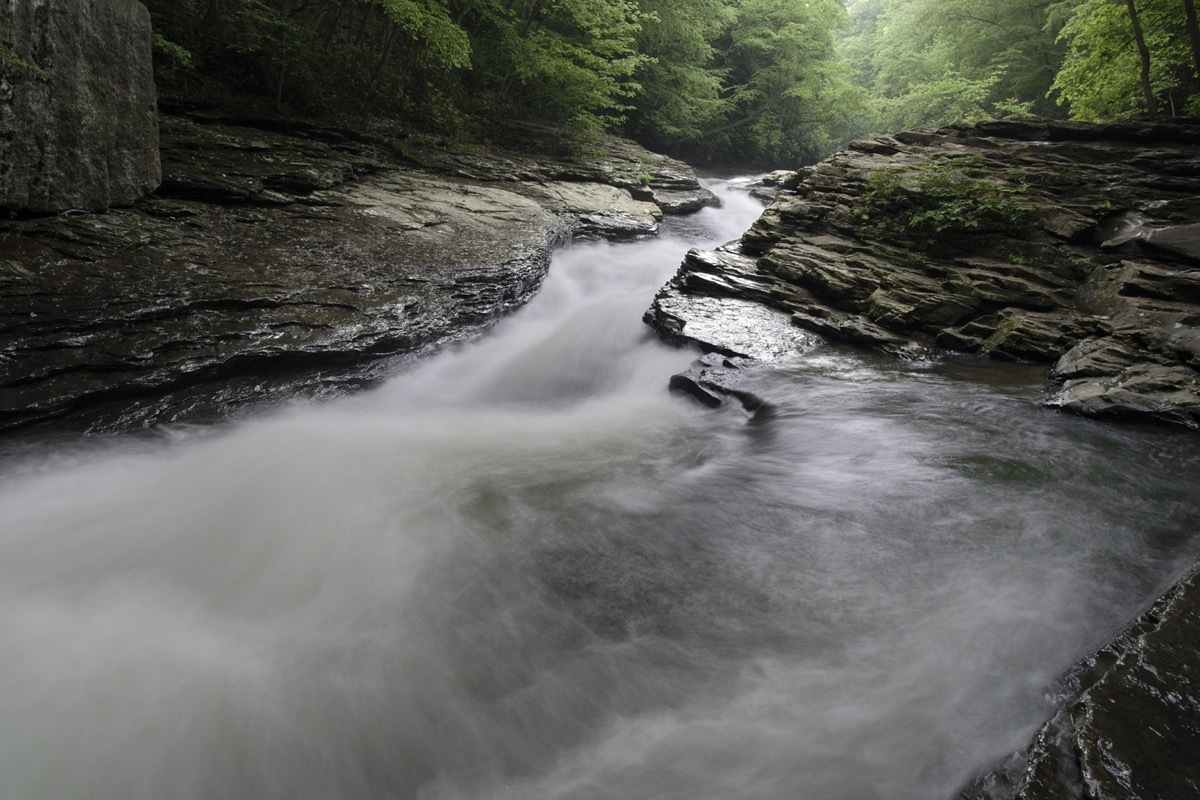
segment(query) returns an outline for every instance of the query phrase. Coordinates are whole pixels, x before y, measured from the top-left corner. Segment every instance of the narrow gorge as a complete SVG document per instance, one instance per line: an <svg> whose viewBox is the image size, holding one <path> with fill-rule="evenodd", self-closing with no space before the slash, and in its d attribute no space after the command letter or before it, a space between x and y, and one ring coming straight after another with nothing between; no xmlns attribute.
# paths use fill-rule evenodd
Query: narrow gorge
<svg viewBox="0 0 1200 800"><path fill-rule="evenodd" d="M1180 118L1104 125L1013 119L870 137L813 166L751 178L699 180L690 166L613 137L573 155L545 148L544 129L507 122L503 138L526 149L462 148L388 124L339 125L256 104L153 93L149 22L140 3L110 0L72 18L65 3L32 0L1 5L1 50L0 55L0 507L0 796L7 798L513 798L952 798L1185 798L1200 789L1196 638L1200 515L1200 122ZM133 44L130 58L86 60L113 40Z"/></svg>

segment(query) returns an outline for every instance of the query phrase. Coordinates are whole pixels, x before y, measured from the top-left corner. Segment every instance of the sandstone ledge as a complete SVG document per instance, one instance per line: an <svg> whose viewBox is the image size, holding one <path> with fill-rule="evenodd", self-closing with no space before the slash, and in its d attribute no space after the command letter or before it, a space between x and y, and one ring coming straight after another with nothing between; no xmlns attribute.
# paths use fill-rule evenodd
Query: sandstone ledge
<svg viewBox="0 0 1200 800"><path fill-rule="evenodd" d="M1173 120L1165 122L1094 125L1032 121L1003 121L884 136L851 145L848 150L788 178L770 176L778 195L744 237L714 252L689 254L676 277L659 293L645 318L664 338L734 355L750 355L693 331L719 329L702 298L739 298L787 314L794 325L836 340L906 356L948 350L1050 364L1054 386L1045 403L1091 417L1163 420L1200 426L1200 149L1200 120ZM935 235L899 231L869 205L870 176L888 169L916 205L924 200L914 180L932 165L949 176L1019 198L1029 215L1018 231L985 224Z"/></svg>
<svg viewBox="0 0 1200 800"><path fill-rule="evenodd" d="M0 223L0 432L36 425L97 432L125 430L170 422L218 419L264 403L345 392L392 373L414 358L478 334L529 298L539 287L554 248L576 236L622 238L654 235L664 211L681 212L715 201L684 165L616 140L585 159L531 160L505 154L468 155L296 120L234 117L209 111L176 109L161 118L163 186L131 208L99 214L74 213Z"/></svg>

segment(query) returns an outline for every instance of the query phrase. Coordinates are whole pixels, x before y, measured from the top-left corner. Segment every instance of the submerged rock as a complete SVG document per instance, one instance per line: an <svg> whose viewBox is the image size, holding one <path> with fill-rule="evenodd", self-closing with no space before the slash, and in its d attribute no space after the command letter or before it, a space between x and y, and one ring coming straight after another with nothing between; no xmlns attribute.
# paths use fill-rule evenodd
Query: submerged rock
<svg viewBox="0 0 1200 800"><path fill-rule="evenodd" d="M421 354L476 335L529 298L541 284L553 249L575 236L628 237L654 234L664 211L650 199L637 199L626 184L647 173L650 184L684 188L684 167L657 157L623 143L590 162L571 160L517 166L517 159L425 151L335 128L189 112L162 118L164 185L131 209L4 222L0 229L0 431L45 422L94 431L119 430L167 422L219 418L263 402L343 392L390 374ZM705 194L693 176L690 191L698 198Z"/></svg>
<svg viewBox="0 0 1200 800"><path fill-rule="evenodd" d="M773 410L771 404L743 387L745 377L744 370L761 366L761 362L739 357L733 357L712 353L699 358L684 372L672 376L669 382L669 390L689 396L704 407L715 408L722 406L727 399L735 400L747 411L758 416Z"/></svg>
<svg viewBox="0 0 1200 800"><path fill-rule="evenodd" d="M1200 426L1200 153L1200 121L1172 120L1168 122L1101 125L1032 121L1004 121L877 137L797 173L770 176L777 197L743 238L711 253L690 253L676 276L657 296L645 319L668 341L694 340L707 350L722 347L706 333L738 324L739 311L714 307L713 298L754 303L787 315L793 324L832 339L908 357L945 349L1048 364L1056 385L1046 404L1093 417L1164 420Z"/></svg>

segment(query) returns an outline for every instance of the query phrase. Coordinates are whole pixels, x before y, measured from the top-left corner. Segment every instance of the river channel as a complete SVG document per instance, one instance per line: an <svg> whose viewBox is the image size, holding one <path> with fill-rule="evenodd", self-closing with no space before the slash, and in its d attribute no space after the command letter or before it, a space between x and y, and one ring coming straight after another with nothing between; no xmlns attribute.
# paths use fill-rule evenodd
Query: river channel
<svg viewBox="0 0 1200 800"><path fill-rule="evenodd" d="M947 798L973 773L1022 743L1051 712L1046 688L1074 661L1105 641L1198 553L1200 456L1193 433L1100 424L1038 408L1041 370L970 360L903 362L817 345L753 380L774 411L751 418L738 406L709 410L665 387L695 356L660 344L640 316L691 245L711 246L740 235L761 209L757 203L719 183L727 205L670 225L657 241L579 244L559 252L539 296L477 344L440 355L364 394L218 425L44 447L5 459L0 477L0 798L25 799L165 800L169 798L622 800Z"/></svg>

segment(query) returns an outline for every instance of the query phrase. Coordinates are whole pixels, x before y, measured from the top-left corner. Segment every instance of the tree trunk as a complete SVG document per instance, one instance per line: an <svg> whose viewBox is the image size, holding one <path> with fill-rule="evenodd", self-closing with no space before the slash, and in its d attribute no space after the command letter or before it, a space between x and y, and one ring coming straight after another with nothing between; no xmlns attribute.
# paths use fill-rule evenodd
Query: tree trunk
<svg viewBox="0 0 1200 800"><path fill-rule="evenodd" d="M1158 113L1150 81L1150 55L1144 37L1134 0L1125 0L1126 7L1129 15L1135 40L1138 50L1141 64L1140 79L1149 115L1154 116Z"/></svg>
<svg viewBox="0 0 1200 800"><path fill-rule="evenodd" d="M364 39L367 26L370 19L378 7L369 3L363 3L363 12L353 39L353 46L358 47L362 45Z"/></svg>
<svg viewBox="0 0 1200 800"><path fill-rule="evenodd" d="M381 40L380 53L378 65L376 71L376 78L379 78L382 74L390 60L396 36L396 27L390 18L386 20Z"/></svg>
<svg viewBox="0 0 1200 800"><path fill-rule="evenodd" d="M281 63L275 76L275 104L278 109L282 106L283 87L286 65Z"/></svg>
<svg viewBox="0 0 1200 800"><path fill-rule="evenodd" d="M529 33L531 28L538 18L543 4L543 0L536 0L532 4L526 11L524 15L523 24L519 36L524 39Z"/></svg>
<svg viewBox="0 0 1200 800"><path fill-rule="evenodd" d="M221 18L222 14L219 0L207 0L200 27L199 38L201 45L200 50L206 56L218 47L221 40L223 27Z"/></svg>
<svg viewBox="0 0 1200 800"><path fill-rule="evenodd" d="M1190 42L1192 55L1197 79L1200 80L1200 24L1198 24L1196 8L1193 0L1183 0L1186 14L1186 27Z"/></svg>
<svg viewBox="0 0 1200 800"><path fill-rule="evenodd" d="M687 136L671 140L672 144L697 140L714 134L732 130L755 121L762 117L766 113L765 110L759 110L731 122Z"/></svg>
<svg viewBox="0 0 1200 800"><path fill-rule="evenodd" d="M350 1L351 0L342 0L328 13L323 15L322 19L325 30L323 38L323 46L329 47L338 31L343 15Z"/></svg>

